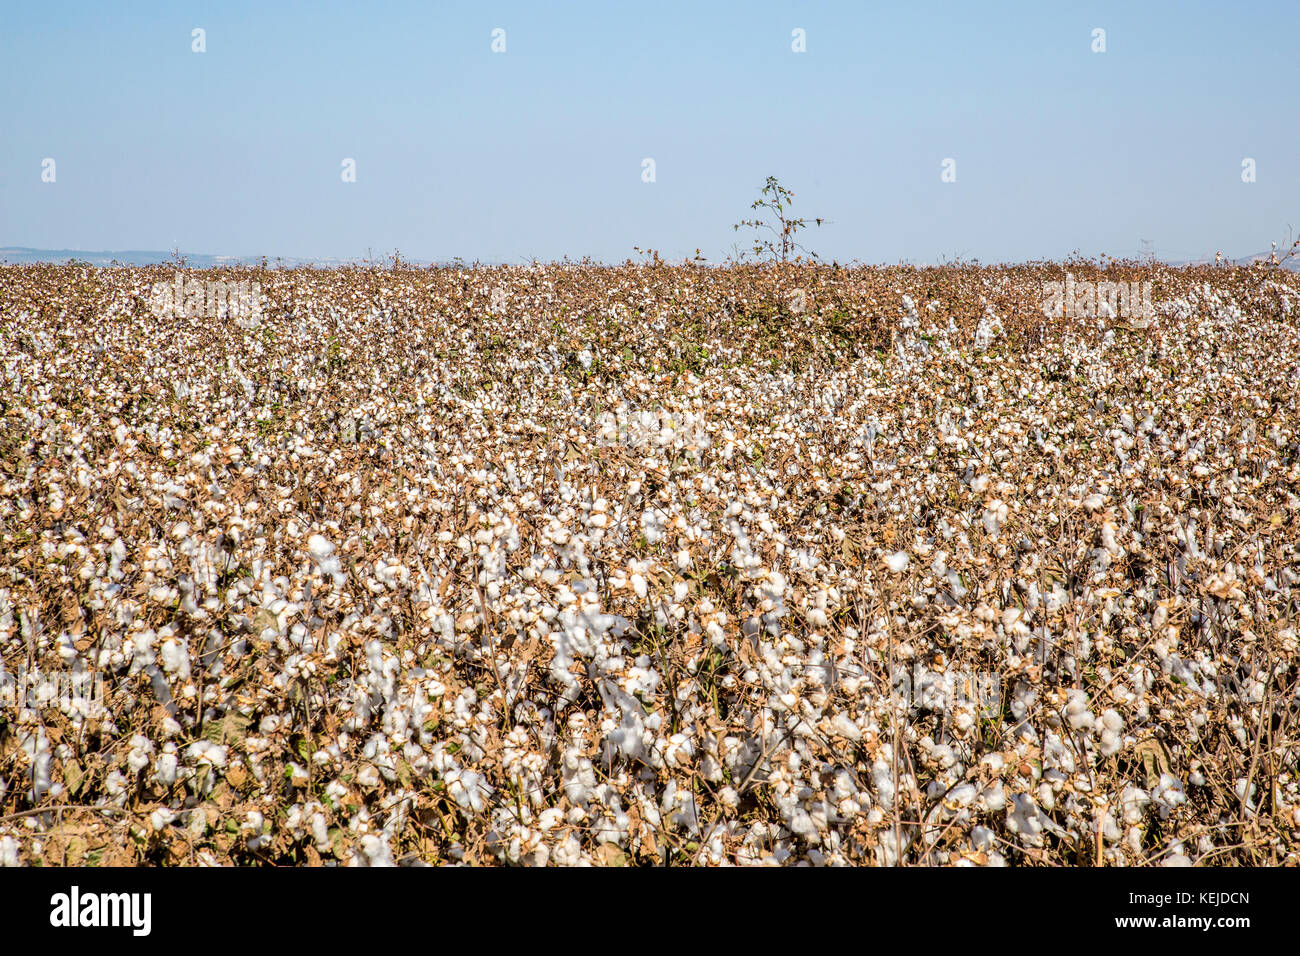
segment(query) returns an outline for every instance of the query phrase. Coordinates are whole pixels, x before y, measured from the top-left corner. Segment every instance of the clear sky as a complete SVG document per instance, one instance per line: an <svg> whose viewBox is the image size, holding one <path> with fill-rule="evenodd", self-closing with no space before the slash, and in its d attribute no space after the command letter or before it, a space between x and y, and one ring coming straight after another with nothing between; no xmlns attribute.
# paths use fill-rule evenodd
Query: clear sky
<svg viewBox="0 0 1300 956"><path fill-rule="evenodd" d="M770 173L796 192L796 211L832 219L808 243L826 258L883 262L976 258L986 262L1139 252L1142 238L1168 259L1259 252L1300 222L1300 2L945 3L790 0L783 2L311 2L115 3L38 1L6 4L0 29L0 245L93 250L172 249L211 254L349 257L399 250L410 259L634 258L633 246L721 260L741 238L731 230ZM192 52L194 28L205 30L206 53ZM940 181L946 158L955 159L956 182ZM341 181L346 158L356 160L356 182ZM1255 183L1241 181L1245 158L1255 159ZM1105 53L1093 53L1095 27L1105 29ZM496 27L505 30L505 53L491 50ZM642 181L645 158L654 159L655 182ZM53 183L41 181L46 158L55 160ZM806 52L793 52L795 29L804 30Z"/></svg>

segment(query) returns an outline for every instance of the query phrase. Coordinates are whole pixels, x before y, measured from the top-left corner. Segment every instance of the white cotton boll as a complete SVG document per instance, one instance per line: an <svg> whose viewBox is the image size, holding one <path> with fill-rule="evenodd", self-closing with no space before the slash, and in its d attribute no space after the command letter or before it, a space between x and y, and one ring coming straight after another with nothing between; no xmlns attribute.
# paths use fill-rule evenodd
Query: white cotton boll
<svg viewBox="0 0 1300 956"><path fill-rule="evenodd" d="M982 516L982 524L987 534L996 537L1009 516L1009 508L1002 500L995 499L986 506Z"/></svg>
<svg viewBox="0 0 1300 956"><path fill-rule="evenodd" d="M894 573L901 573L906 570L909 564L909 557L907 553L903 551L899 551L890 554L885 557L885 562L890 571Z"/></svg>
<svg viewBox="0 0 1300 956"><path fill-rule="evenodd" d="M1055 793L1049 783L1043 782L1039 787L1037 791L1038 802L1049 812L1055 808Z"/></svg>
<svg viewBox="0 0 1300 956"><path fill-rule="evenodd" d="M19 853L19 843L15 838L8 836L0 837L0 867L18 867L22 865Z"/></svg>
<svg viewBox="0 0 1300 956"><path fill-rule="evenodd" d="M168 638L162 645L160 652L164 671L170 676L179 680L188 680L191 672L191 662L187 642L179 641L173 638Z"/></svg>
<svg viewBox="0 0 1300 956"><path fill-rule="evenodd" d="M478 813L483 811L491 791L485 780L478 772L469 770L453 770L446 774L447 791L462 809Z"/></svg>
<svg viewBox="0 0 1300 956"><path fill-rule="evenodd" d="M1092 713L1088 709L1088 695L1084 691L1077 689L1071 689L1068 693L1068 698L1063 713L1064 718L1071 728L1075 730L1082 730L1093 726L1095 719Z"/></svg>
<svg viewBox="0 0 1300 956"><path fill-rule="evenodd" d="M578 360L582 365L584 369L589 370L594 362L594 356L590 350L584 349L577 356Z"/></svg>
<svg viewBox="0 0 1300 956"><path fill-rule="evenodd" d="M887 809L892 807L895 794L895 789L893 781L893 772L889 764L879 758L872 766L871 775L872 782L881 805Z"/></svg>
<svg viewBox="0 0 1300 956"><path fill-rule="evenodd" d="M944 801L948 806L966 807L973 803L978 795L978 789L974 783L963 783L951 789Z"/></svg>
<svg viewBox="0 0 1300 956"><path fill-rule="evenodd" d="M309 553L323 575L332 577L336 585L342 585L344 578L341 569L341 565L335 551L335 547L329 540L318 534L314 534L309 537L308 544Z"/></svg>
<svg viewBox="0 0 1300 956"><path fill-rule="evenodd" d="M809 813L801 807L795 807L787 824L792 831L810 842L818 842L820 838L815 825Z"/></svg>
<svg viewBox="0 0 1300 956"><path fill-rule="evenodd" d="M687 765L695 750L695 743L689 736L683 733L672 734L669 740L668 745L664 750L664 763L670 767Z"/></svg>
<svg viewBox="0 0 1300 956"><path fill-rule="evenodd" d="M1116 535L1117 531L1116 527L1112 521L1106 520L1102 523L1101 533L1103 548L1113 557L1119 557L1124 551L1123 547L1118 543Z"/></svg>
<svg viewBox="0 0 1300 956"><path fill-rule="evenodd" d="M1120 751L1123 744L1123 739L1119 733L1108 728L1102 730L1099 743L1099 752L1104 756L1112 756Z"/></svg>
<svg viewBox="0 0 1300 956"><path fill-rule="evenodd" d="M999 317L994 314L991 306L986 309L986 313L979 321L974 338L974 346L977 351L984 351L991 345L998 335L1003 332L1003 327Z"/></svg>
<svg viewBox="0 0 1300 956"><path fill-rule="evenodd" d="M178 777L179 760L175 753L164 753L157 759L155 774L155 779L164 786L170 786L174 785Z"/></svg>
<svg viewBox="0 0 1300 956"><path fill-rule="evenodd" d="M1103 836L1108 842L1115 843L1119 842L1123 837L1123 832L1120 828L1114 816L1111 812L1107 811L1104 816L1102 828Z"/></svg>
<svg viewBox="0 0 1300 956"><path fill-rule="evenodd" d="M982 808L992 812L1001 811L1006 805L1006 791L1000 781L992 781L981 791L977 799L978 803Z"/></svg>
<svg viewBox="0 0 1300 956"><path fill-rule="evenodd" d="M1156 787L1151 794L1153 803L1157 806L1162 819L1168 819L1169 815L1179 806L1186 802L1187 798L1182 782L1168 773L1164 773L1160 777Z"/></svg>
<svg viewBox="0 0 1300 956"><path fill-rule="evenodd" d="M323 812L319 811L314 812L311 818L311 826L313 839L318 849L323 849L329 846L329 840L327 820Z"/></svg>
<svg viewBox="0 0 1300 956"><path fill-rule="evenodd" d="M1128 825L1135 825L1141 822L1145 814L1146 807L1151 803L1151 799L1146 790L1130 785L1125 787L1121 794L1121 812L1124 823Z"/></svg>
<svg viewBox="0 0 1300 956"><path fill-rule="evenodd" d="M225 746L215 744L205 740L200 740L189 746L185 753L186 759L198 764L207 763L223 769L227 763L227 750Z"/></svg>
<svg viewBox="0 0 1300 956"><path fill-rule="evenodd" d="M373 867L392 867L396 865L387 842L381 837L375 834L366 834L360 841L361 851L365 858L367 865Z"/></svg>
<svg viewBox="0 0 1300 956"><path fill-rule="evenodd" d="M653 545L659 543L664 538L667 525L667 516L657 508L648 508L643 512L641 521L642 533L647 543Z"/></svg>
<svg viewBox="0 0 1300 956"><path fill-rule="evenodd" d="M551 853L551 859L558 866L567 867L571 866L590 865L583 857L580 843L575 834L570 833L565 840L554 848Z"/></svg>
<svg viewBox="0 0 1300 956"><path fill-rule="evenodd" d="M133 773L138 773L147 767L151 761L150 755L154 752L154 745L149 739L139 735L134 735L130 740L131 749L127 756L127 764Z"/></svg>
<svg viewBox="0 0 1300 956"><path fill-rule="evenodd" d="M1020 836L1025 843L1032 846L1041 845L1043 832L1046 827L1047 821L1034 799L1028 795L1014 795L1007 819L1007 830Z"/></svg>
<svg viewBox="0 0 1300 956"><path fill-rule="evenodd" d="M834 715L831 722L832 729L834 733L856 743L861 739L861 730L845 712L841 711Z"/></svg>
<svg viewBox="0 0 1300 956"><path fill-rule="evenodd" d="M1110 756L1118 752L1122 745L1122 737L1123 719L1115 709L1107 709L1100 718L1101 732L1100 751L1105 756Z"/></svg>
<svg viewBox="0 0 1300 956"><path fill-rule="evenodd" d="M563 820L563 811L557 808L548 808L540 813L538 819L538 828L543 831L548 831L560 824Z"/></svg>
<svg viewBox="0 0 1300 956"><path fill-rule="evenodd" d="M371 764L366 764L359 771L356 779L359 786L368 789L372 789L378 786L380 779L379 772L375 766Z"/></svg>
<svg viewBox="0 0 1300 956"><path fill-rule="evenodd" d="M157 634L151 629L147 629L136 634L123 643L124 653L132 654L130 673L133 675L152 666L156 659L153 645Z"/></svg>
<svg viewBox="0 0 1300 956"><path fill-rule="evenodd" d="M1104 497L1098 493L1094 493L1084 498L1082 504L1085 510L1089 512L1094 512L1104 507L1105 501Z"/></svg>
<svg viewBox="0 0 1300 956"><path fill-rule="evenodd" d="M252 851L257 851L271 842L273 836L268 832L264 832L266 828L266 821L262 813L252 809L246 815L246 820L240 827L241 832L248 834L246 841L247 848Z"/></svg>

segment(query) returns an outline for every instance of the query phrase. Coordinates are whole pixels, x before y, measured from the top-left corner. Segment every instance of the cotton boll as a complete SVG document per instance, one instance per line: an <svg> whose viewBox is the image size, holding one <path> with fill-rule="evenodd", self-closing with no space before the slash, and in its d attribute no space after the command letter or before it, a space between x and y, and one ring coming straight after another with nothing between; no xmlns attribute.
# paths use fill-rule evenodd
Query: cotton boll
<svg viewBox="0 0 1300 956"><path fill-rule="evenodd" d="M389 845L381 836L374 834L367 834L362 837L360 842L361 852L365 859L366 865L373 867L392 867L396 865L393 859Z"/></svg>
<svg viewBox="0 0 1300 956"><path fill-rule="evenodd" d="M1181 781L1167 773L1162 773L1156 787L1151 794L1151 800L1157 806L1161 819L1167 819L1176 808L1187 801L1187 797Z"/></svg>
<svg viewBox="0 0 1300 956"><path fill-rule="evenodd" d="M1015 795L1012 799L1012 804L1007 817L1007 829L1017 835L1029 846L1041 846L1043 842L1043 832L1051 826L1051 822L1044 815L1032 797L1027 795Z"/></svg>
<svg viewBox="0 0 1300 956"><path fill-rule="evenodd" d="M311 815L311 829L313 839L318 850L323 850L329 846L329 837L326 817L323 812L318 810Z"/></svg>
<svg viewBox="0 0 1300 956"><path fill-rule="evenodd" d="M149 766L151 759L150 755L154 752L154 745L149 739L139 735L134 735L130 741L131 749L127 756L127 763L133 774L137 773Z"/></svg>
<svg viewBox="0 0 1300 956"><path fill-rule="evenodd" d="M365 764L357 774L357 784L362 787L368 789L374 789L379 785L380 777L378 769L372 764Z"/></svg>
<svg viewBox="0 0 1300 956"><path fill-rule="evenodd" d="M898 551L887 555L884 560L889 570L895 573L901 573L906 570L909 564L909 557L907 553L902 551Z"/></svg>
<svg viewBox="0 0 1300 956"><path fill-rule="evenodd" d="M1112 756L1122 748L1122 735L1123 721L1118 712L1112 709L1108 709L1102 714L1101 721L1102 728L1099 749L1103 756Z"/></svg>
<svg viewBox="0 0 1300 956"><path fill-rule="evenodd" d="M1094 717L1088 708L1088 697L1086 692L1072 688L1068 693L1068 699L1062 715L1070 727L1075 731L1091 728L1094 722Z"/></svg>
<svg viewBox="0 0 1300 956"><path fill-rule="evenodd" d="M556 865L565 867L574 866L591 865L583 856L580 843L575 835L570 832L564 840L552 849L550 858Z"/></svg>
<svg viewBox="0 0 1300 956"><path fill-rule="evenodd" d="M563 821L563 811L557 808L549 808L541 812L538 818L538 827L545 832L552 829Z"/></svg>
<svg viewBox="0 0 1300 956"><path fill-rule="evenodd" d="M982 524L986 532L993 537L998 536L1009 515L1009 507L999 499L995 499L985 506L982 517Z"/></svg>
<svg viewBox="0 0 1300 956"><path fill-rule="evenodd" d="M332 578L336 586L342 586L345 579L333 543L319 534L314 534L309 537L308 544L308 552L320 570L321 574Z"/></svg>
<svg viewBox="0 0 1300 956"><path fill-rule="evenodd" d="M164 672L174 679L184 681L189 679L191 662L187 642L169 638L163 644L160 651Z"/></svg>
<svg viewBox="0 0 1300 956"><path fill-rule="evenodd" d="M267 821L261 812L256 810L249 810L244 821L240 826L241 832L246 834L246 846L250 850L255 852L271 842L272 836L269 832L264 832L267 828Z"/></svg>
<svg viewBox="0 0 1300 956"><path fill-rule="evenodd" d="M1120 801L1122 817L1125 824L1131 826L1140 823L1144 817L1146 808L1151 802L1151 796L1143 789L1130 785L1122 791Z"/></svg>
<svg viewBox="0 0 1300 956"><path fill-rule="evenodd" d="M169 787L175 784L178 778L179 762L177 754L173 753L164 753L159 756L156 763L155 778L161 785Z"/></svg>

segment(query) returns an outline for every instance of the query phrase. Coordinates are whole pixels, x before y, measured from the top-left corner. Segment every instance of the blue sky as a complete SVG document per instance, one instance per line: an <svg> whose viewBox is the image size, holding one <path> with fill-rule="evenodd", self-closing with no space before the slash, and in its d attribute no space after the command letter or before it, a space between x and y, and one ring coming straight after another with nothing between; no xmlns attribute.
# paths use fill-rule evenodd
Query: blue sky
<svg viewBox="0 0 1300 956"><path fill-rule="evenodd" d="M634 258L633 246L721 260L742 237L731 230L770 173L796 191L796 211L832 219L807 243L825 257L870 262L935 261L960 256L989 262L1137 252L1144 238L1167 258L1256 253L1300 222L1300 136L1295 69L1300 3L1011 3L743 2L533 3L24 3L7 7L0 44L0 245L86 249L172 249L215 254L350 257L397 250L414 259ZM941 162L956 159L957 182L941 182ZM206 30L206 53L191 52L193 28ZM506 53L492 53L492 30L505 29ZM1257 181L1242 183L1242 160L1255 159ZM43 159L55 159L56 182L41 182ZM356 160L356 183L341 180L343 159ZM806 53L790 49L795 28L806 31ZM1106 30L1106 53L1091 51L1097 27ZM655 159L655 182L641 181L644 158Z"/></svg>

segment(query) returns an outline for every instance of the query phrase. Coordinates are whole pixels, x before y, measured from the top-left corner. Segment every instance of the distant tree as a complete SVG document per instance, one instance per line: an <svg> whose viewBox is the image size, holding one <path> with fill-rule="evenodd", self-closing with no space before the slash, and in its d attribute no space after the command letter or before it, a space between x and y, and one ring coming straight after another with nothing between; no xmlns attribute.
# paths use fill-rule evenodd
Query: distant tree
<svg viewBox="0 0 1300 956"><path fill-rule="evenodd" d="M754 229L756 233L752 250L756 257L784 263L790 261L792 255L796 260L802 258L797 252L807 253L810 259L818 258L817 254L808 250L796 241L797 232L812 223L819 227L828 220L821 218L794 217L790 211L794 197L794 193L787 189L773 176L769 176L761 190L760 197L751 204L751 209L760 212L763 216L745 220L733 225L733 230L737 231L742 227Z"/></svg>

